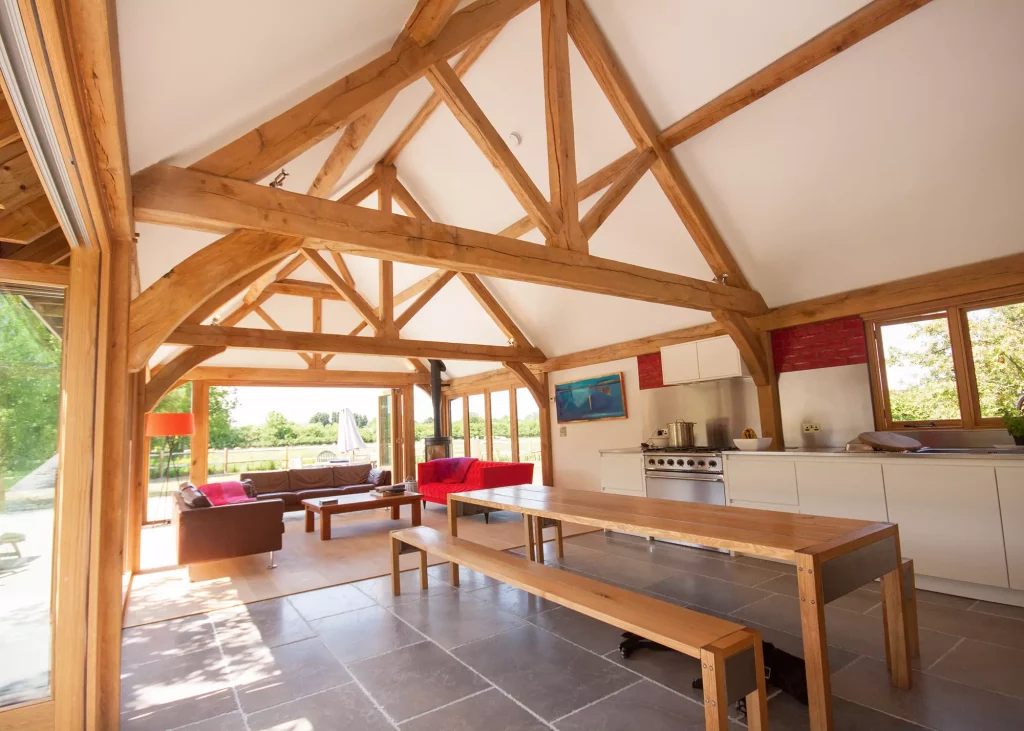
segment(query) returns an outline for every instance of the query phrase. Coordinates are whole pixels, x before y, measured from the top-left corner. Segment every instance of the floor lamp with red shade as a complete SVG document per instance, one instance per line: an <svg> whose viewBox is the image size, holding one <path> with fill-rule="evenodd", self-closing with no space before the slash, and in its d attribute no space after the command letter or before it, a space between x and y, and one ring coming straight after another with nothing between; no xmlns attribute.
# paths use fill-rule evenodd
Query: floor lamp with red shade
<svg viewBox="0 0 1024 731"><path fill-rule="evenodd" d="M155 437L193 436L195 429L193 414L189 412L181 413L147 413L145 434L147 438ZM160 498L166 498L168 493L166 475ZM168 452L167 471L173 461L173 446ZM170 516L160 521L146 521L149 522L169 522Z"/></svg>

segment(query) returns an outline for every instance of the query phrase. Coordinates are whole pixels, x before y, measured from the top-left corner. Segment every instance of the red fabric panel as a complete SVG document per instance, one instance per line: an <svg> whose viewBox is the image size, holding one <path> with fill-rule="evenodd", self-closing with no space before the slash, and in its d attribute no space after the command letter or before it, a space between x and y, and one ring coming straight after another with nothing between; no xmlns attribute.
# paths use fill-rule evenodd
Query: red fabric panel
<svg viewBox="0 0 1024 731"><path fill-rule="evenodd" d="M661 353L658 351L653 353L638 356L637 358L639 377L639 386L641 390L663 387L664 385Z"/></svg>
<svg viewBox="0 0 1024 731"><path fill-rule="evenodd" d="M867 363L867 351L863 319L853 316L773 331L771 335L773 356L776 369L779 373Z"/></svg>
<svg viewBox="0 0 1024 731"><path fill-rule="evenodd" d="M257 498L251 498L246 495L244 487L240 481L226 481L228 482L210 483L202 486L198 489L209 499L211 504L215 506L237 503L256 502Z"/></svg>
<svg viewBox="0 0 1024 731"><path fill-rule="evenodd" d="M446 504L448 494L452 493L506 486L532 483L534 463L524 463L485 462L473 459L471 463L464 483L451 483L423 480L423 470L418 472L418 490L429 501L440 504ZM427 463L421 463L419 467L423 467Z"/></svg>

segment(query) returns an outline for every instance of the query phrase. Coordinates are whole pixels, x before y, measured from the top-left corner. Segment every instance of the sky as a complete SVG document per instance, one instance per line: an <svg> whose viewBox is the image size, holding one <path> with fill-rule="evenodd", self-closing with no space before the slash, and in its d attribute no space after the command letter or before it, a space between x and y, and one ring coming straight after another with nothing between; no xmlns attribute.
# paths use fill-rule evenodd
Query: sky
<svg viewBox="0 0 1024 731"><path fill-rule="evenodd" d="M278 411L290 420L299 423L307 423L315 413L339 411L346 407L373 420L377 416L379 396L387 391L378 389L329 388L270 387L239 387L235 389L238 405L231 416L236 426L264 424L268 411ZM420 389L416 387L414 404L416 421L422 421L432 415L430 397ZM510 411L509 400L503 391L492 395L492 418L508 416ZM517 391L520 414L533 413L538 409L525 388ZM484 415L483 394L470 397L470 412ZM461 414L461 399L456 406L457 412Z"/></svg>

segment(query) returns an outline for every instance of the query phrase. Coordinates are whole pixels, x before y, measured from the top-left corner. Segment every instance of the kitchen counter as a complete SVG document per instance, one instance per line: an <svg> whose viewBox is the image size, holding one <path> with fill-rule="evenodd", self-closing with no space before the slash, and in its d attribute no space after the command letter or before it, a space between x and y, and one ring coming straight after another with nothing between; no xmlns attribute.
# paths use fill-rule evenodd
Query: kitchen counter
<svg viewBox="0 0 1024 731"><path fill-rule="evenodd" d="M599 454L642 454L642 449L639 447L629 447L631 448L599 449Z"/></svg>
<svg viewBox="0 0 1024 731"><path fill-rule="evenodd" d="M722 455L729 458L740 457L807 457L816 458L827 457L865 459L879 458L884 459L922 459L926 458L935 459L1007 460L1024 460L1024 448L1019 447L1012 450L982 449L974 449L952 450L948 449L934 450L925 449L917 452L886 452L882 451L862 452L848 452L842 448L796 449L781 451L725 451Z"/></svg>

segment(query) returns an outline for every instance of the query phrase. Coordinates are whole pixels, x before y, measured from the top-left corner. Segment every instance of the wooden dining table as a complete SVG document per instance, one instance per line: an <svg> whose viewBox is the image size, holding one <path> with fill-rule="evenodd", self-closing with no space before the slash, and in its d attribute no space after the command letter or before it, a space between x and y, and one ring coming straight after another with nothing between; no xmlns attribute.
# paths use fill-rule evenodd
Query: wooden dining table
<svg viewBox="0 0 1024 731"><path fill-rule="evenodd" d="M449 531L455 537L460 504L522 513L529 555L544 562L542 528L561 521L723 549L735 552L793 563L796 567L807 678L811 729L822 731L834 729L824 605L877 579L881 579L882 621L889 672L893 686L909 691L912 680L911 658L918 653L916 603L914 599L913 563L902 558L897 524L665 500L532 485L521 485L449 494L448 499ZM457 585L458 567L452 564L452 574Z"/></svg>

